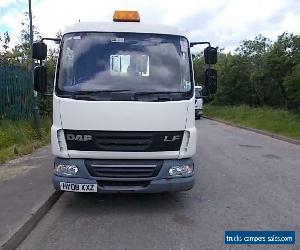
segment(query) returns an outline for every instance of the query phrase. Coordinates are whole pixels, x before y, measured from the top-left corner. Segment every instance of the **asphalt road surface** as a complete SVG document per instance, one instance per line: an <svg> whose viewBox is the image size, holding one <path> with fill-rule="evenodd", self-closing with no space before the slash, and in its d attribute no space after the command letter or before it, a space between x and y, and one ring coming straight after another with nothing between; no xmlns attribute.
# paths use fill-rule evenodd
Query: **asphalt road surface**
<svg viewBox="0 0 300 250"><path fill-rule="evenodd" d="M19 249L163 249L300 249L300 146L281 141L248 131L236 128L208 120L201 120L197 122L198 134L198 141L197 154L194 159L196 164L196 184L191 191L174 194L138 195L91 195L64 193L60 199L25 240ZM277 246L233 245L224 245L224 230L291 230L296 231L296 245L290 246L281 245Z"/></svg>

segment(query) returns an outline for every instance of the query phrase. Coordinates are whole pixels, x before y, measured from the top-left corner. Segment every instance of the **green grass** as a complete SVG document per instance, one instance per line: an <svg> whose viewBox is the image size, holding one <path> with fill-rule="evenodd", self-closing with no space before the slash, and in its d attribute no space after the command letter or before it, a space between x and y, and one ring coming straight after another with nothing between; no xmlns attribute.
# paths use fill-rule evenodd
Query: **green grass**
<svg viewBox="0 0 300 250"><path fill-rule="evenodd" d="M50 142L50 136L51 118L42 118L41 121L41 139L38 139L35 130L31 121L14 121L3 119L5 120L0 120L0 163L3 163L7 161L15 158L22 155L28 154L32 152L36 149Z"/></svg>
<svg viewBox="0 0 300 250"><path fill-rule="evenodd" d="M226 106L208 105L204 105L204 114L208 117L216 118L222 120L231 122L235 124L253 128L270 132L292 138L296 139L300 139L300 115L292 113L288 111L280 109L275 109L267 107L252 108L248 106L244 105L240 106Z"/></svg>

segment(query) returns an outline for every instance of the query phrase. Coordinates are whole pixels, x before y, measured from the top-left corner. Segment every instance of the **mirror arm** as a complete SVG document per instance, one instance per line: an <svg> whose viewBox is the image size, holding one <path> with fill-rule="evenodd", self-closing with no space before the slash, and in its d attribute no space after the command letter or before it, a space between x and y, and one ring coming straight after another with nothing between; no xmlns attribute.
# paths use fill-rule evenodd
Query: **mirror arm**
<svg viewBox="0 0 300 250"><path fill-rule="evenodd" d="M42 37L41 42L44 42L44 40L53 41L57 43L60 43L61 41L61 39L59 38L45 38L47 37L43 38ZM43 64L41 59L39 62L40 66L44 65Z"/></svg>
<svg viewBox="0 0 300 250"><path fill-rule="evenodd" d="M42 43L44 40L48 40L56 42L61 42L61 39L59 38L42 38L41 41Z"/></svg>
<svg viewBox="0 0 300 250"><path fill-rule="evenodd" d="M208 44L209 49L211 46L210 42L191 42L190 45L190 47L192 47L196 45L204 44ZM208 68L210 69L211 68L211 64L208 64Z"/></svg>
<svg viewBox="0 0 300 250"><path fill-rule="evenodd" d="M190 47L192 47L196 45L203 44L208 44L210 48L211 46L210 42L191 42L190 45Z"/></svg>

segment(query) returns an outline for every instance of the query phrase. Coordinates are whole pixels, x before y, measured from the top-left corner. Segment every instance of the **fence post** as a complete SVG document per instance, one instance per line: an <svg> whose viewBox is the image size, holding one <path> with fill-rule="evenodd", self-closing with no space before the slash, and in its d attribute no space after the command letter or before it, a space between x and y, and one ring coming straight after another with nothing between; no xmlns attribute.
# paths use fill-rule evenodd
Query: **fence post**
<svg viewBox="0 0 300 250"><path fill-rule="evenodd" d="M41 138L40 121L40 116L38 104L38 95L36 91L33 91L33 110L34 122L38 138ZM34 79L34 59L32 58L32 54L33 36L33 30L32 19L32 15L31 0L28 0L29 10L30 31L30 36L31 54L31 63L32 79Z"/></svg>

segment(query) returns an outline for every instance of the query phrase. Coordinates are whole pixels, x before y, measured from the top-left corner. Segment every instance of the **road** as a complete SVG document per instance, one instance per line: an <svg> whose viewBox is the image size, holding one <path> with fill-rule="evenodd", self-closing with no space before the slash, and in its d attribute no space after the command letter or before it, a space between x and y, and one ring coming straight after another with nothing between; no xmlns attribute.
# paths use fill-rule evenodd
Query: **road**
<svg viewBox="0 0 300 250"><path fill-rule="evenodd" d="M281 141L248 131L236 128L205 119L197 121L198 135L198 141L197 154L194 159L196 164L196 184L191 191L174 194L136 195L87 195L68 193L64 193L60 199L25 240L19 249L177 249L253 249L254 245L237 247L224 245L224 230L296 230L296 245L290 247L280 246L261 246L256 249L300 249L300 146Z"/></svg>

